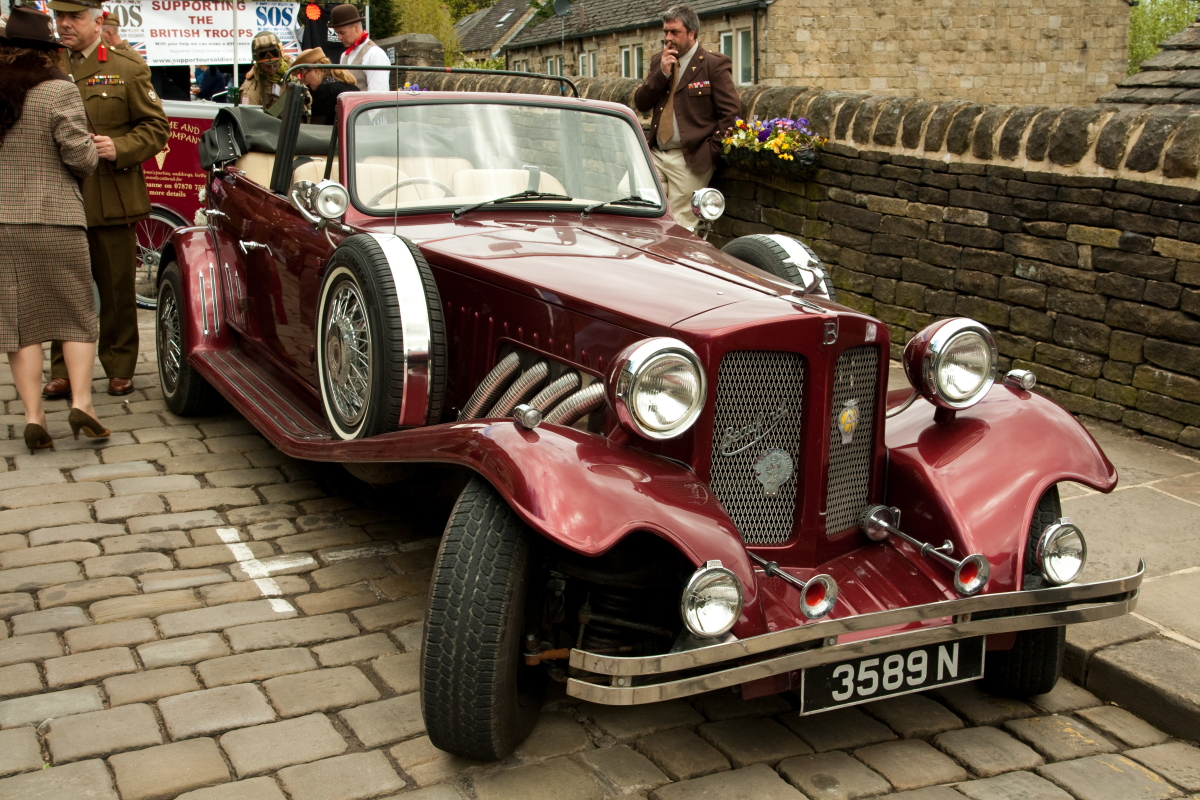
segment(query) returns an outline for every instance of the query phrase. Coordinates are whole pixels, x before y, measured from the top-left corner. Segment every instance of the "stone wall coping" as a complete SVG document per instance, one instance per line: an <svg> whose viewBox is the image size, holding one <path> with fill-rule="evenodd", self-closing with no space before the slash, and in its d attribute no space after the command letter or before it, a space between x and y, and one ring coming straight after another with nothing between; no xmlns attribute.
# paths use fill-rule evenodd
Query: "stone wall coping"
<svg viewBox="0 0 1200 800"><path fill-rule="evenodd" d="M744 116L808 118L816 131L829 138L828 152L849 156L874 152L913 160L913 166L927 166L930 162L989 165L1025 171L1076 176L1103 188L1122 180L1157 184L1195 191L1193 203L1200 193L1200 114L1179 108L1127 110L1110 104L1070 107L998 105L956 100L934 100L822 90L817 88L752 85L740 89ZM554 94L559 90L553 83L534 79L446 74L427 76L421 84L431 89ZM579 78L574 80L584 98L622 103L632 108L637 79Z"/></svg>

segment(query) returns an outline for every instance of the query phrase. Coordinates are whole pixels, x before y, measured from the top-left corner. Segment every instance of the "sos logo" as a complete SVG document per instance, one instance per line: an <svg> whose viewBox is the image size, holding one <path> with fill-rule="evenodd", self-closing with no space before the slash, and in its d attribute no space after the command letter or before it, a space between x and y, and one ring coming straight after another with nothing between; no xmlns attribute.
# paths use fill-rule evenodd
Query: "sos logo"
<svg viewBox="0 0 1200 800"><path fill-rule="evenodd" d="M293 24L294 7L290 4L274 6L265 6L260 4L256 8L256 17L259 27L281 27L290 28Z"/></svg>
<svg viewBox="0 0 1200 800"><path fill-rule="evenodd" d="M132 5L114 3L110 5L110 14L116 14L120 27L129 27L140 28L143 24L143 18L140 4Z"/></svg>

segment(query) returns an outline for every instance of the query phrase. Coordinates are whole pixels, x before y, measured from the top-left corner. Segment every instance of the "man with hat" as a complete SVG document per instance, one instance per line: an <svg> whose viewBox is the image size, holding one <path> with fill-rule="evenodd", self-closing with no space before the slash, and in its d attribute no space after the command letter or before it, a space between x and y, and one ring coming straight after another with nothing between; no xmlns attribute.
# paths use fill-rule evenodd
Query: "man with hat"
<svg viewBox="0 0 1200 800"><path fill-rule="evenodd" d="M83 97L89 127L100 158L100 167L84 182L83 191L93 275L100 295L98 356L109 379L108 393L117 397L134 392L132 377L137 364L138 336L135 284L137 254L135 225L149 216L151 208L141 164L166 147L171 128L159 98L152 87L149 67L132 51L109 48L100 37L103 15L99 0L50 0L63 50L59 68L68 73ZM70 396L70 386L58 341L52 347L52 378L42 392L49 398Z"/></svg>
<svg viewBox="0 0 1200 800"><path fill-rule="evenodd" d="M283 46L277 35L266 30L257 34L252 40L251 48L254 65L246 77L241 90L242 103L261 106L265 109L269 108L282 96L284 87L284 76L292 63L283 53Z"/></svg>
<svg viewBox="0 0 1200 800"><path fill-rule="evenodd" d="M347 2L334 7L330 13L329 23L345 50L338 63L348 66L348 70L354 77L358 89L362 91L389 91L389 72L381 70L357 70L352 67L362 65L378 65L387 66L391 64L386 52L371 40L363 25L364 21L357 7Z"/></svg>
<svg viewBox="0 0 1200 800"><path fill-rule="evenodd" d="M141 58L128 42L122 38L119 31L120 23L116 13L106 11L103 16L101 32L101 38L110 49L121 49L137 55Z"/></svg>

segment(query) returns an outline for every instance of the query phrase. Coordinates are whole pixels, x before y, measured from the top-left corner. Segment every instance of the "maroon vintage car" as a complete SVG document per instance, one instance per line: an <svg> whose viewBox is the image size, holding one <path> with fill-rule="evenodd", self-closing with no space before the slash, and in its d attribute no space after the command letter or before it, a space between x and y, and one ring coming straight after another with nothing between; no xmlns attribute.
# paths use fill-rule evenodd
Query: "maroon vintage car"
<svg viewBox="0 0 1200 800"><path fill-rule="evenodd" d="M360 472L373 465L450 464L469 476L449 519L434 567L421 658L422 706L429 735L437 747L472 758L503 758L528 735L548 681L565 682L567 694L597 703L638 705L738 685L744 698L793 689L808 713L982 677L989 691L1018 696L1048 691L1060 673L1066 624L1117 616L1133 609L1142 573L1093 585L1074 583L1087 556L1082 532L1060 513L1056 482L1073 481L1107 492L1118 476L1092 438L1067 412L1031 391L1033 375L1014 371L993 384L998 358L989 330L968 318L937 321L904 350L911 391L886 394L890 334L883 322L834 303L820 264L801 243L777 235L738 238L723 252L673 222L635 116L624 106L570 96L431 93L342 94L334 127L300 126L300 100L292 93L282 124L254 111L223 111L202 144L209 173L206 226L177 230L164 253L159 285L158 350L163 393L178 414L207 414L222 395L282 451L298 458L342 462ZM712 190L694 199L701 217L719 216L724 201Z"/></svg>

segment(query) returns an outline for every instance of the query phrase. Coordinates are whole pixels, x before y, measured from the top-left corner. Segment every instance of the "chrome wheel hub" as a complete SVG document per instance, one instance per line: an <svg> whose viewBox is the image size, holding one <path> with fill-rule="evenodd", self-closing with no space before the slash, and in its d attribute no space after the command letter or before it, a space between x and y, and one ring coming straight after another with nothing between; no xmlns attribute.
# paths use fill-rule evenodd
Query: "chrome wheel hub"
<svg viewBox="0 0 1200 800"><path fill-rule="evenodd" d="M350 426L357 425L366 413L372 373L370 332L364 302L358 286L348 280L336 288L329 303L322 343L325 375L331 407L343 424Z"/></svg>
<svg viewBox="0 0 1200 800"><path fill-rule="evenodd" d="M178 303L172 291L164 286L158 311L158 335L159 361L164 390L171 394L178 386L182 362L182 333Z"/></svg>

